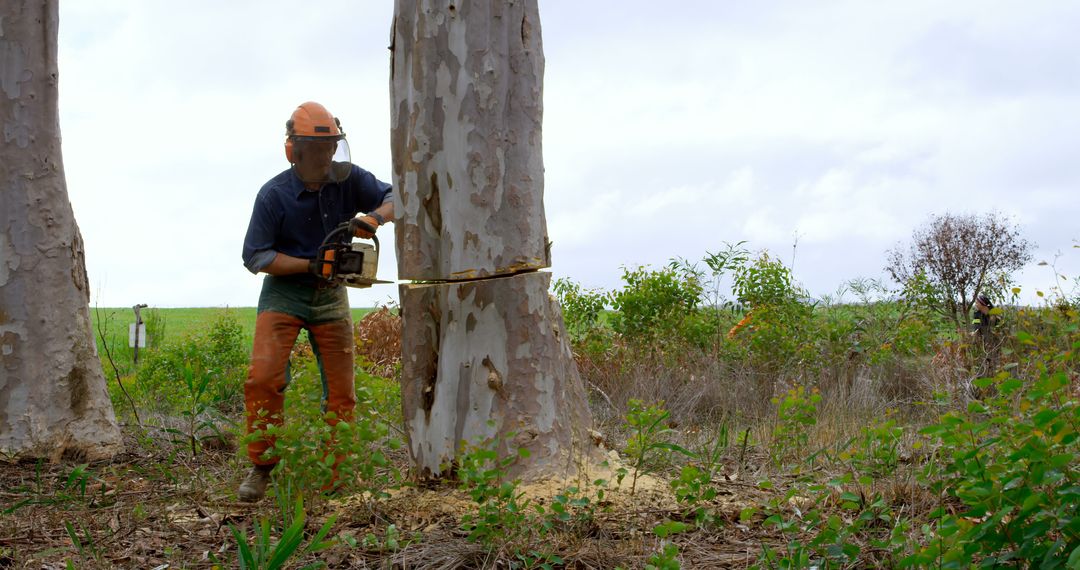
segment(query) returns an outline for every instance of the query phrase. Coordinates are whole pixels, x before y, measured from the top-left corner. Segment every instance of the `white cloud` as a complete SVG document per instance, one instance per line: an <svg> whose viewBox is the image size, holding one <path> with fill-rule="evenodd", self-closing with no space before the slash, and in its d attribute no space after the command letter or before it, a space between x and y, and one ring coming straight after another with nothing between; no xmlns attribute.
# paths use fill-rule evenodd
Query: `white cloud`
<svg viewBox="0 0 1080 570"><path fill-rule="evenodd" d="M655 3L540 1L545 54L545 200L556 272L592 286L615 287L623 265L660 264L675 256L696 259L735 240L789 255L797 238L797 275L816 293L830 292L846 278L880 275L883 251L903 239L932 212L998 210L1015 216L1045 257L1070 246L1077 234L1079 163L1071 157L1080 142L1080 42L1075 33L1080 6L1064 2L860 2L735 4L703 1L660 7ZM390 182L388 52L391 3L328 1L298 7L294 2L254 1L73 0L60 5L61 120L69 192L87 244L88 271L104 305L254 305L260 281L241 267L239 251L255 191L282 168L282 124L295 105L306 100L320 100L344 120L356 162ZM354 304L368 305L397 297L393 285L353 293ZM396 276L391 234L385 231L381 275ZM1065 255L1064 271L1080 275L1080 266ZM1046 272L1028 271L1023 277L1047 282Z"/></svg>

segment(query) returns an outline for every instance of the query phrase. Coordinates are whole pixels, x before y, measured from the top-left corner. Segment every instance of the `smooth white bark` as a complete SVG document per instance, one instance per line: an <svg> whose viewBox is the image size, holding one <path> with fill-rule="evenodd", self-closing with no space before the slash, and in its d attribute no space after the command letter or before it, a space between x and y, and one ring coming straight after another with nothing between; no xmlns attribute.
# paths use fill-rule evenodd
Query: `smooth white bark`
<svg viewBox="0 0 1080 570"><path fill-rule="evenodd" d="M399 279L457 280L509 274L551 266L543 201L543 167L541 142L543 58L538 10L536 1L434 1L398 0L393 28L391 98L396 230Z"/></svg>
<svg viewBox="0 0 1080 570"><path fill-rule="evenodd" d="M543 202L543 168L541 140L543 59L537 0L428 1L397 0L392 36L392 149L394 162L395 222L399 278L429 281L400 287L403 328L402 398L411 455L421 476L437 476L453 466L463 443L472 445L489 439L505 457L523 448L532 452L509 469L512 475L527 480L575 475L582 464L598 457L587 434L592 422L582 383L571 354L557 303L547 294L551 275L534 271L551 265Z"/></svg>
<svg viewBox="0 0 1080 570"><path fill-rule="evenodd" d="M0 128L3 144L0 154L0 453L27 458L41 457L55 459L68 456L90 461L111 457L121 449L121 438L96 350L89 315L89 293L82 239L68 198L62 162L58 116L58 73L56 59L58 11L56 0L5 2L0 10Z"/></svg>

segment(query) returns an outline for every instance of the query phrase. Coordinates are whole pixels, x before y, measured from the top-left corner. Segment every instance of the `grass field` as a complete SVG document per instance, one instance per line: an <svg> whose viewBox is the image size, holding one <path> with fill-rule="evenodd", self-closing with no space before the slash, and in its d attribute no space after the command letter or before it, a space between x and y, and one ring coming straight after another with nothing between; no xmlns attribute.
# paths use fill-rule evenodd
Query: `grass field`
<svg viewBox="0 0 1080 570"><path fill-rule="evenodd" d="M147 351L152 351L208 331L213 323L223 318L234 318L241 327L245 344L250 347L253 341L256 313L256 307L154 308L141 310L141 316L146 326L147 346L140 350L140 360L147 355ZM90 314L94 330L94 336L107 373L112 369L107 362L110 356L122 375L132 372L135 354L133 348L129 347L129 326L135 322L134 311L128 307L120 308L90 307ZM360 320L372 308L353 308L352 315L354 323ZM109 344L106 351L105 341Z"/></svg>
<svg viewBox="0 0 1080 570"><path fill-rule="evenodd" d="M214 307L192 308L150 308L141 310L142 319L147 325L148 332L158 330L159 334L163 334L165 342L175 339L180 339L207 329L212 322L226 315L236 318L243 328L249 340L253 334L256 316L256 307ZM95 334L99 329L99 323L106 323L109 337L120 335L127 336L129 325L136 320L132 308L99 308L91 307L91 319L94 324ZM367 308L354 308L352 312L354 323L373 309Z"/></svg>

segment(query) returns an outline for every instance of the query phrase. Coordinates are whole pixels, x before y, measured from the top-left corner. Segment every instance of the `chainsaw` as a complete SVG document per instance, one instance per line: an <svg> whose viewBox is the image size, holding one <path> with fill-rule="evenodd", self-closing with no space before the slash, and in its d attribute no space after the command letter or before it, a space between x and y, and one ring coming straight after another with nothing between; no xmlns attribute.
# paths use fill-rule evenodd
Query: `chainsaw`
<svg viewBox="0 0 1080 570"><path fill-rule="evenodd" d="M362 242L352 242L352 233L349 222L344 222L329 233L319 247L316 259L316 275L329 282L338 282L348 287L367 288L374 284L384 284L392 281L377 280L376 275L380 245L378 238L372 235L371 244ZM374 234L375 229L362 221L356 221L362 228Z"/></svg>

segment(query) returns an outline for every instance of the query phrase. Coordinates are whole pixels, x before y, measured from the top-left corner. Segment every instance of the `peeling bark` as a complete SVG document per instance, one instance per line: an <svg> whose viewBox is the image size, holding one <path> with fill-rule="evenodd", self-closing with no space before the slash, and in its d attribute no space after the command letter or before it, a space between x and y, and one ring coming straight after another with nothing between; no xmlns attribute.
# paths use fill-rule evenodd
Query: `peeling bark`
<svg viewBox="0 0 1080 570"><path fill-rule="evenodd" d="M392 30L391 55L392 144L395 194L395 225L399 278L428 281L400 286L403 342L402 398L411 456L421 476L437 476L452 468L463 444L493 442L504 457L524 448L532 452L510 468L510 475L527 480L572 476L598 457L587 433L592 424L585 393L565 336L561 312L548 293L550 275L535 270L551 266L543 200L543 167L541 142L543 57L536 0L439 1L397 0Z"/></svg>
<svg viewBox="0 0 1080 570"><path fill-rule="evenodd" d="M62 161L58 112L58 73L56 61L58 9L56 0L6 3L0 11L0 125L4 144L0 153L0 343L0 452L18 457L59 459L68 456L89 460L110 458L121 449L121 439L96 350L89 315L89 289L82 240L67 194Z"/></svg>
<svg viewBox="0 0 1080 570"><path fill-rule="evenodd" d="M543 167L541 143L543 58L537 2L472 1L446 2L399 0L396 5L392 42L392 145L394 168L398 278L422 280L458 280L509 274L551 266L543 201Z"/></svg>

